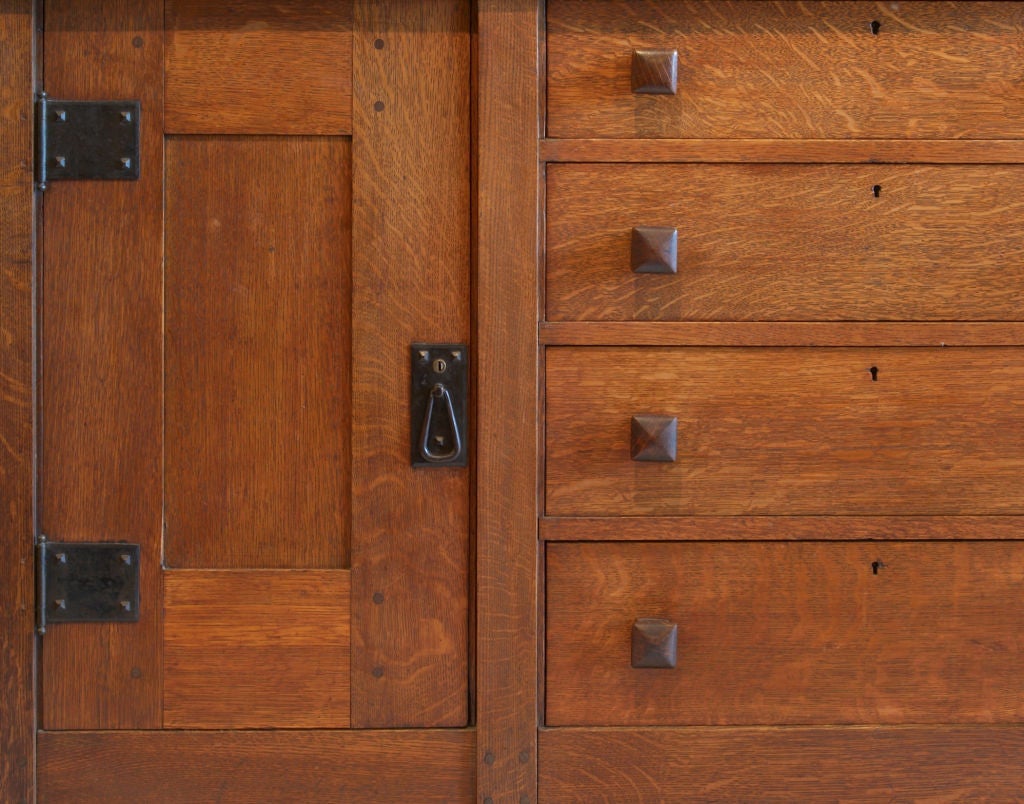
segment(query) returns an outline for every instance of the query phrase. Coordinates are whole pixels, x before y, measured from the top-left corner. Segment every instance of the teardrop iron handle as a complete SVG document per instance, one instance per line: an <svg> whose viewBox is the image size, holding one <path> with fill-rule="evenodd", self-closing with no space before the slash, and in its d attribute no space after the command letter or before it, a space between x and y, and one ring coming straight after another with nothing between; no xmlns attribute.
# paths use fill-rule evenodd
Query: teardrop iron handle
<svg viewBox="0 0 1024 804"><path fill-rule="evenodd" d="M455 460L462 453L462 441L455 412L450 393L443 384L437 383L432 388L430 392L420 436L419 451L422 458L430 463L441 463ZM431 426L435 404L438 399L443 398L452 434L453 444L451 449L442 453L433 451L430 446Z"/></svg>

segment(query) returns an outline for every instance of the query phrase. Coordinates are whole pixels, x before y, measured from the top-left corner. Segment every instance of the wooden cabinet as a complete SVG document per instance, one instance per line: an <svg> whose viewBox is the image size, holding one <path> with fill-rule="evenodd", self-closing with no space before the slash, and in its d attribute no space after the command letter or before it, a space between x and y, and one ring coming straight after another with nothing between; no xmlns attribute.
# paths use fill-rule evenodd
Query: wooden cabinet
<svg viewBox="0 0 1024 804"><path fill-rule="evenodd" d="M486 0L265 2L261 0L0 0L0 114L6 146L0 154L1 466L6 502L0 571L0 799L15 801L539 801L1016 799L1024 788L1020 616L1024 599L1024 324L1021 317L1024 3ZM33 90L55 98L141 101L141 174L136 182L53 182L43 193L33 186ZM49 539L140 544L140 621L57 625L35 635L34 542ZM410 412L413 343L466 344L470 356L468 466L413 467L409 449L423 431Z"/></svg>

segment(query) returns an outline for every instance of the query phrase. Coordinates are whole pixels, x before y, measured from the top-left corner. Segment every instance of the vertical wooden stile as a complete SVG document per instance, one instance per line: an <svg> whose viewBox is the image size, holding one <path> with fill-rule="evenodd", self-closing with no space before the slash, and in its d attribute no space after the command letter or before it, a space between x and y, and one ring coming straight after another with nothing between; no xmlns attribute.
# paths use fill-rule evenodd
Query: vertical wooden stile
<svg viewBox="0 0 1024 804"><path fill-rule="evenodd" d="M352 585L352 726L360 728L462 726L468 722L469 469L456 467L412 468L409 456L409 348L413 342L468 343L470 334L469 5L465 0L441 0L420 4L359 0L354 8L353 94Z"/></svg>
<svg viewBox="0 0 1024 804"><path fill-rule="evenodd" d="M32 103L34 18L31 0L1 0L0 9L0 118L3 146L0 150L0 342L0 479L2 483L3 513L0 517L0 657L0 699L4 706L0 726L0 799L13 802L32 802L34 793L34 619L33 549L33 359L32 354L33 252Z"/></svg>
<svg viewBox="0 0 1024 804"><path fill-rule="evenodd" d="M160 0L107 0L86 4L70 0L52 0L46 4L45 77L50 98L73 100L137 100L141 102L140 180L52 183L43 200L41 304L41 402L40 509L42 530L50 539L66 541L128 541L142 544L140 622L130 625L90 623L50 629L44 640L41 661L44 728L153 728L161 726L160 617L162 402L161 373L161 324L163 193L163 126L162 122L163 4Z"/></svg>
<svg viewBox="0 0 1024 804"><path fill-rule="evenodd" d="M477 640L478 664L478 743L477 750L478 800L529 802L536 801L537 743L537 515L536 486L538 373L536 344L538 228L539 7L533 0L482 0L478 5L478 97L487 100L477 108L477 181L481 190L477 215L477 337L479 356L478 402L479 434L477 479L478 597Z"/></svg>

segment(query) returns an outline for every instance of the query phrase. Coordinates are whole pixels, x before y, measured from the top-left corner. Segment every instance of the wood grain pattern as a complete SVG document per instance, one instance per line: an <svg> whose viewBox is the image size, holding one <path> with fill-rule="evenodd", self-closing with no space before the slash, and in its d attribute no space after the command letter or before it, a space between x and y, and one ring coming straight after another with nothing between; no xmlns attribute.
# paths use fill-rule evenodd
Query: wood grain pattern
<svg viewBox="0 0 1024 804"><path fill-rule="evenodd" d="M545 345L700 346L1009 346L1024 345L1024 325L1019 323L899 322L836 323L830 322L541 322L539 329L540 342Z"/></svg>
<svg viewBox="0 0 1024 804"><path fill-rule="evenodd" d="M532 0L479 0L477 7L477 96L489 100L476 106L476 173L478 184L476 285L478 456L476 486L477 534L477 802L489 797L498 802L536 802L537 796L538 648L538 545L536 533L539 438L537 415L538 374L535 323L537 319L540 189L537 136L541 94L541 7Z"/></svg>
<svg viewBox="0 0 1024 804"><path fill-rule="evenodd" d="M349 610L350 580L348 571L312 570L262 571L185 571L167 572L164 581L164 728L346 728L349 724L350 615Z"/></svg>
<svg viewBox="0 0 1024 804"><path fill-rule="evenodd" d="M35 718L33 520L34 471L33 308L33 240L32 109L34 16L32 3L27 0L0 0L0 95L0 128L5 146L0 150L0 337L0 483L4 503L0 523L0 673L0 798L17 803L34 801Z"/></svg>
<svg viewBox="0 0 1024 804"><path fill-rule="evenodd" d="M1019 164L1024 162L1024 140L928 140L872 139L833 140L733 139L727 140L671 139L652 140L634 139L543 139L540 145L540 158L547 162L600 162L645 163L662 162L843 164L860 163L1003 164Z"/></svg>
<svg viewBox="0 0 1024 804"><path fill-rule="evenodd" d="M234 0L212 4L201 0L168 0L166 11L167 42L166 61L166 126L169 133L210 134L351 134L352 75L352 4L330 0Z"/></svg>
<svg viewBox="0 0 1024 804"><path fill-rule="evenodd" d="M1015 224L1024 210L1024 168L1008 166L694 165L553 165L548 168L547 311L548 320L1020 320L1020 292L1024 284L1024 235ZM638 276L632 272L632 229L640 225L678 228L678 270L673 276Z"/></svg>
<svg viewBox="0 0 1024 804"><path fill-rule="evenodd" d="M369 731L343 732L321 731L166 732L40 733L40 800L106 804L132 804L140 800L187 804L191 802L307 802L311 804L333 804L337 802L463 802L472 800L473 760L473 733L466 731Z"/></svg>
<svg viewBox="0 0 1024 804"><path fill-rule="evenodd" d="M167 149L166 364L166 563L173 568L337 568L347 566L349 552L350 278L350 144L342 138L188 138L170 138Z"/></svg>
<svg viewBox="0 0 1024 804"><path fill-rule="evenodd" d="M141 101L141 176L137 182L54 182L43 196L41 246L41 387L40 508L42 532L55 541L129 541L141 543L141 620L134 624L80 624L50 628L41 651L42 724L46 728L152 728L160 726L160 576L162 511L161 498L161 314L163 225L162 48L163 4L158 0L99 0L86 4L70 0L48 0L45 6L44 58L47 89L51 97L65 99L137 99Z"/></svg>
<svg viewBox="0 0 1024 804"><path fill-rule="evenodd" d="M540 536L546 541L742 541L768 540L859 541L872 540L1019 540L1024 524L1024 518L1015 516L974 517L968 516L946 517L801 516L722 517L702 516L698 517L599 517L543 518L540 522Z"/></svg>
<svg viewBox="0 0 1024 804"><path fill-rule="evenodd" d="M353 500L352 521L353 615L353 727L458 726L468 723L469 472L464 468L412 469L409 457L409 345L414 342L467 343L470 338L470 227L469 9L467 0L435 0L422 4L358 1L355 8L353 182Z"/></svg>
<svg viewBox="0 0 1024 804"><path fill-rule="evenodd" d="M1024 5L1017 3L906 3L896 7L867 2L706 2L630 0L553 0L548 5L548 130L551 137L834 138L1017 138L1024 132L1024 91L1016 74L1024 28ZM668 96L637 96L629 90L633 48L678 49L679 75L677 94ZM871 34L870 22L881 22L878 35Z"/></svg>
<svg viewBox="0 0 1024 804"><path fill-rule="evenodd" d="M577 348L560 347L547 349L547 424L546 511L548 515L927 515L1018 515L1024 512L1019 475L1024 467L1024 421L1018 399L1024 384L1024 355L1015 348L939 349L737 349L723 348L691 349ZM638 465L629 459L630 417L639 407L679 418L676 463Z"/></svg>
<svg viewBox="0 0 1024 804"><path fill-rule="evenodd" d="M694 800L791 802L795 800L824 800L849 803L902 801L1019 800L1024 783L1024 731L1019 727L909 727L905 728L659 729L559 729L541 732L541 800L545 802L573 802L627 804L685 798Z"/></svg>
<svg viewBox="0 0 1024 804"><path fill-rule="evenodd" d="M1024 553L1019 542L865 543L598 543L549 545L547 551L546 725L709 725L983 723L1018 722L1024 713L1024 681L1020 673L1024 611L1014 603L1024 595ZM664 617L678 623L678 662L675 670L646 672L630 668L632 624L637 617Z"/></svg>

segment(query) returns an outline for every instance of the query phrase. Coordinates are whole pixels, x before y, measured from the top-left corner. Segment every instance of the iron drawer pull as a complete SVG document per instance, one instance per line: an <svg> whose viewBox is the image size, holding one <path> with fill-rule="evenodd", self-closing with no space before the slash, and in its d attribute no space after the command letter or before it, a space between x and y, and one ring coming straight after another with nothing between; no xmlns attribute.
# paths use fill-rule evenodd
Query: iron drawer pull
<svg viewBox="0 0 1024 804"><path fill-rule="evenodd" d="M429 396L421 432L419 448L420 454L423 459L432 463L438 463L452 461L461 454L462 444L458 423L449 391L443 384L437 383L432 387ZM444 398L445 405L452 434L453 446L449 451L441 453L433 451L430 445L431 425L436 399Z"/></svg>
<svg viewBox="0 0 1024 804"><path fill-rule="evenodd" d="M633 51L631 70L631 85L633 94L675 95L677 90L678 62L678 52L674 49L638 49Z"/></svg>
<svg viewBox="0 0 1024 804"><path fill-rule="evenodd" d="M678 625L667 618L637 618L632 626L631 647L631 667L636 668L651 668L674 669L677 665L677 643Z"/></svg>

